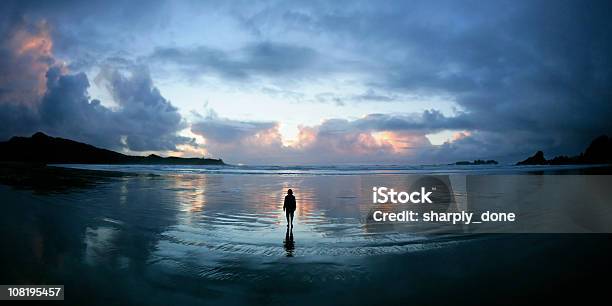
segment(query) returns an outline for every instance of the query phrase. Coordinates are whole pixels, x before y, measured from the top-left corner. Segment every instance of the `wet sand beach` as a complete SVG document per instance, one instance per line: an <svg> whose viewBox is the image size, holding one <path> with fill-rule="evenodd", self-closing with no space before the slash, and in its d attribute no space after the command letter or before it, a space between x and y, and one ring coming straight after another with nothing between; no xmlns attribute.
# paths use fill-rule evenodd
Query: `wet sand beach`
<svg viewBox="0 0 612 306"><path fill-rule="evenodd" d="M606 234L503 234L426 236L371 227L363 219L365 207L358 201L368 175L182 174L156 174L112 172L5 164L0 172L0 195L2 199L1 230L0 281L5 284L64 284L66 289L66 303L77 305L139 304L152 305L222 304L279 305L466 304L485 303L517 304L563 297L585 301L605 296L606 279L612 270L609 258L612 253L611 236ZM289 243L282 207L283 196L288 188L294 189L298 205L292 239ZM384 181L401 180L401 175L386 175Z"/></svg>

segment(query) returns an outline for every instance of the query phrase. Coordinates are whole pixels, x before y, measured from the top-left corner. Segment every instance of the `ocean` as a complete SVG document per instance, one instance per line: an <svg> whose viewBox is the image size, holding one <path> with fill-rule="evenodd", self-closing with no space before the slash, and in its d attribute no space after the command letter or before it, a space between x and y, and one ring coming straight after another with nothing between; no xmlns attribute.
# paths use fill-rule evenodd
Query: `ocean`
<svg viewBox="0 0 612 306"><path fill-rule="evenodd" d="M602 167L607 165L541 165L519 166L509 164L489 165L416 165L412 166L404 165L306 165L285 166L265 165L236 165L216 166L182 165L110 165L88 164L61 164L55 166L84 169L156 174L264 174L287 175L369 175L392 174L475 174L479 175L494 174L528 174L536 172L543 172L553 174L558 172L569 173L586 169Z"/></svg>

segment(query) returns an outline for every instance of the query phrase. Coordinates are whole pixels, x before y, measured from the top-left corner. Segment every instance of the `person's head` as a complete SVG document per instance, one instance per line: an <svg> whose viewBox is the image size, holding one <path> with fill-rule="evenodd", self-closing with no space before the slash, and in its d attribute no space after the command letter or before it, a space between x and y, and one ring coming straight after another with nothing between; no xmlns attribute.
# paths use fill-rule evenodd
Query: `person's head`
<svg viewBox="0 0 612 306"><path fill-rule="evenodd" d="M288 195L292 195L293 193L292 189L288 189L287 193Z"/></svg>

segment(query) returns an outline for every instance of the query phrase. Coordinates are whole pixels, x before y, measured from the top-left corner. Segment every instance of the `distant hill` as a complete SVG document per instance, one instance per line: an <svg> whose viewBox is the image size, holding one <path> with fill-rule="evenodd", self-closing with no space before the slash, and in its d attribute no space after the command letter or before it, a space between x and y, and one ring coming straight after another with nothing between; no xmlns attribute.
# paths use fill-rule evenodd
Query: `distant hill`
<svg viewBox="0 0 612 306"><path fill-rule="evenodd" d="M524 160L517 163L517 165L559 165L582 164L612 164L612 138L605 135L603 135L593 140L584 152L579 155L570 157L566 156L557 156L552 159L548 160L544 157L544 153L541 151L536 152L534 155Z"/></svg>
<svg viewBox="0 0 612 306"><path fill-rule="evenodd" d="M0 161L41 163L48 164L54 163L75 164L79 163L88 164L169 164L192 165L225 165L221 159L196 158L162 157L152 154L148 156L133 156L95 147L91 145L67 139L56 137L51 137L39 131L30 137L13 137L8 141L0 142Z"/></svg>

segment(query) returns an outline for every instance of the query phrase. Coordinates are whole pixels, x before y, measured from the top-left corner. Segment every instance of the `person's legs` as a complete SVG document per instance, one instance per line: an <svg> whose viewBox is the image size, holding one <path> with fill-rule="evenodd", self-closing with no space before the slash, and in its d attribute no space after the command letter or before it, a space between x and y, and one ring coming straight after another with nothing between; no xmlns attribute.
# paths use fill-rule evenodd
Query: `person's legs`
<svg viewBox="0 0 612 306"><path fill-rule="evenodd" d="M289 227L292 221L292 217L290 222L290 218L291 214L290 211L287 210L286 212L287 226L288 227Z"/></svg>
<svg viewBox="0 0 612 306"><path fill-rule="evenodd" d="M294 211L291 211L290 214L290 220L291 218L290 222L292 228L293 226L293 221L294 215Z"/></svg>

